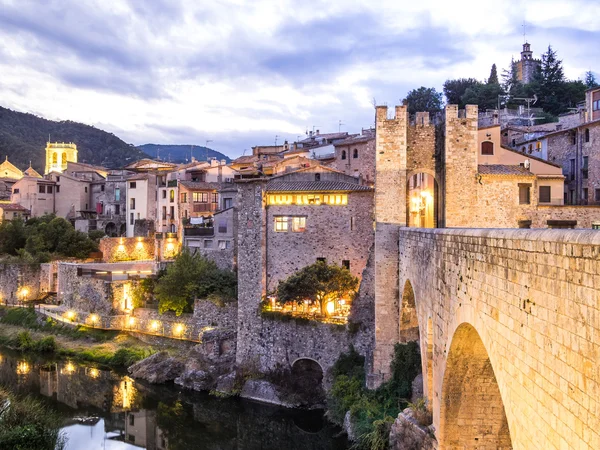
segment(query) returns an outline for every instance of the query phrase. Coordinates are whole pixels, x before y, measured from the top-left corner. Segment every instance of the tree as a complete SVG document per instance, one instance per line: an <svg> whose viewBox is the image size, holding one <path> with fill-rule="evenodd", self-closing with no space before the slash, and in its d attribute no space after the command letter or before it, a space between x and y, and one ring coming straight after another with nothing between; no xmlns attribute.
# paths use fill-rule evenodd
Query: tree
<svg viewBox="0 0 600 450"><path fill-rule="evenodd" d="M328 302L338 300L356 292L358 285L358 278L355 277L345 268L334 265L329 265L325 262L320 261L305 267L279 283L277 290L278 303L290 303L307 301L318 304L322 315L327 315L326 307Z"/></svg>
<svg viewBox="0 0 600 450"><path fill-rule="evenodd" d="M464 104L477 104L480 110L484 110L497 109L499 97L505 93L500 85L501 84L487 84L479 83L467 89L460 101Z"/></svg>
<svg viewBox="0 0 600 450"><path fill-rule="evenodd" d="M159 313L171 310L180 315L184 312L192 312L195 298L206 298L220 304L231 301L235 301L237 297L237 276L231 271L219 269L214 262L197 253L192 254L185 246L163 275L157 280L154 293L159 302Z"/></svg>
<svg viewBox="0 0 600 450"><path fill-rule="evenodd" d="M434 88L430 88L420 87L409 92L403 102L404 105L408 105L408 114L414 114L417 112L438 112L442 110L442 93L438 93Z"/></svg>
<svg viewBox="0 0 600 450"><path fill-rule="evenodd" d="M452 79L446 80L443 86L443 90L446 100L448 104L454 104L458 105L460 109L464 109L465 105L462 101L462 97L465 93L467 89L480 83L475 78L461 78L459 79Z"/></svg>
<svg viewBox="0 0 600 450"><path fill-rule="evenodd" d="M513 57L511 61L508 69L504 69L502 75L502 87L506 95L519 97L522 96L522 83L519 81L517 67Z"/></svg>
<svg viewBox="0 0 600 450"><path fill-rule="evenodd" d="M585 75L585 84L588 89L594 88L598 86L594 73L591 71L587 71Z"/></svg>
<svg viewBox="0 0 600 450"><path fill-rule="evenodd" d="M499 84L499 80L498 77L496 64L494 63L491 68L490 76L489 77L487 83L490 84Z"/></svg>

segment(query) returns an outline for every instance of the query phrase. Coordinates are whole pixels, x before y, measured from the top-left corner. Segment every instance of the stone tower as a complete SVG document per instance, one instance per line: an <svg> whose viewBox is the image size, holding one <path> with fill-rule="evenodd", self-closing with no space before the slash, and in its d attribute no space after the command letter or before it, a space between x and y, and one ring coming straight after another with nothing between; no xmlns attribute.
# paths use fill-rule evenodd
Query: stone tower
<svg viewBox="0 0 600 450"><path fill-rule="evenodd" d="M444 217L445 227L469 227L476 223L477 209L477 191L476 187L478 168L478 107L474 105L467 105L464 114L459 114L458 105L446 105L445 120L446 131L445 135L444 174Z"/></svg>
<svg viewBox="0 0 600 450"><path fill-rule="evenodd" d="M77 162L77 146L73 143L55 143L47 142L46 151L46 157L45 174L52 172L63 172L67 167L67 162Z"/></svg>
<svg viewBox="0 0 600 450"><path fill-rule="evenodd" d="M406 225L407 152L407 133L408 115L406 106L396 106L394 119L387 119L387 106L381 106L376 108L376 164L375 225L376 229L375 242L375 264L376 270L375 301L376 317L375 328L376 352L373 356L373 372L369 375L368 386L373 387L378 386L384 379L393 350L396 335L398 308L398 250L398 225Z"/></svg>
<svg viewBox="0 0 600 450"><path fill-rule="evenodd" d="M530 44L526 42L523 45L523 49L521 52L521 59L517 63L517 74L518 78L523 84L527 84L531 82L536 70L541 63L541 61L533 58L533 53L530 48Z"/></svg>

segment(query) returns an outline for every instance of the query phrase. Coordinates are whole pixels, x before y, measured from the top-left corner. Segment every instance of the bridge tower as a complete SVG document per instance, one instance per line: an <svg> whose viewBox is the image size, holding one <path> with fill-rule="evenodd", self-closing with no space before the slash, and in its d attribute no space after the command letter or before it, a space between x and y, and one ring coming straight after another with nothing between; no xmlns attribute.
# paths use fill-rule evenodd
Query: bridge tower
<svg viewBox="0 0 600 450"><path fill-rule="evenodd" d="M388 106L378 106L376 110L376 145L375 242L375 310L377 311L375 325L375 351L373 357L373 369L368 381L369 387L376 387L384 380L393 351L393 346L397 339L398 303L398 265L399 257L398 226L406 226L407 146L407 135L408 115L406 106L395 106L395 118L387 119Z"/></svg>

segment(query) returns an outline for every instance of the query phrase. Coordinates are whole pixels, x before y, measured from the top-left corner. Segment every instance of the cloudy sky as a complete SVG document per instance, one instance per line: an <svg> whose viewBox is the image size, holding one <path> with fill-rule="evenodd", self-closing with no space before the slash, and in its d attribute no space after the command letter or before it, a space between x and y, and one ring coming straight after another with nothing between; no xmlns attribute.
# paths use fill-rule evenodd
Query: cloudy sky
<svg viewBox="0 0 600 450"><path fill-rule="evenodd" d="M456 3L445 0L328 0L324 1L262 0L0 0L0 105L52 119L81 121L112 132L129 143L202 144L212 139L210 146L233 157L255 145L294 140L313 127L324 131L337 131L340 119L344 131L356 132L373 124L373 103L394 105L412 88L423 86L440 88L447 78L467 77L486 78L493 62L501 69L519 54L523 40L523 20L527 25L527 37L537 57L550 43L558 52L569 78L581 78L588 69L600 74L600 0L462 0Z"/></svg>

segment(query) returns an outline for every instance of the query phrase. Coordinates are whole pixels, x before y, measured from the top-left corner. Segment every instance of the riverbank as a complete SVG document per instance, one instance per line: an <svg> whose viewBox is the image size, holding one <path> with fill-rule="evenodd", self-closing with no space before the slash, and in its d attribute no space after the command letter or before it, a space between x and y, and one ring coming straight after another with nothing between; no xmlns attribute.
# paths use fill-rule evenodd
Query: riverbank
<svg viewBox="0 0 600 450"><path fill-rule="evenodd" d="M71 326L50 320L29 309L1 307L0 312L0 345L19 351L52 353L58 356L107 365L115 367L127 367L155 353L157 349L125 333L110 331L96 330L79 326ZM176 355L178 350L174 348L165 348L164 346L160 349Z"/></svg>

